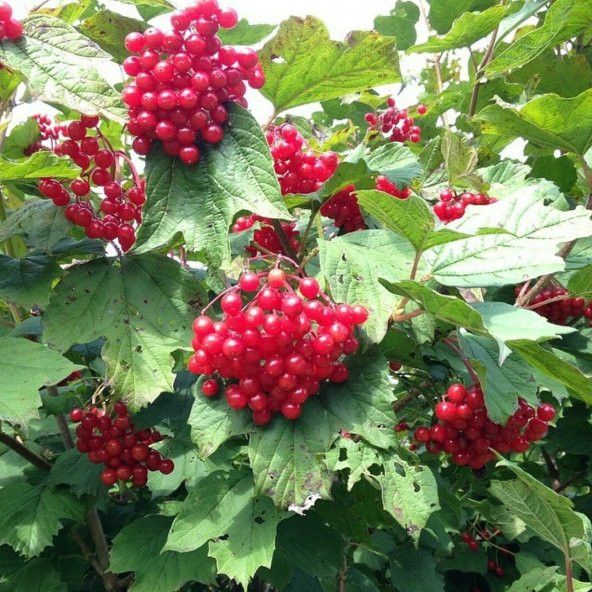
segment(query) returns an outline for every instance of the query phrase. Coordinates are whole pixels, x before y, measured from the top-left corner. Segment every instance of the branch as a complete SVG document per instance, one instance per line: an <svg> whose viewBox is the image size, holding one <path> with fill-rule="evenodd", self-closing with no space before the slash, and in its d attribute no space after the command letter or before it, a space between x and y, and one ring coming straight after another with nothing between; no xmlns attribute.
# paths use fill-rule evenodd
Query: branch
<svg viewBox="0 0 592 592"><path fill-rule="evenodd" d="M545 289L546 285L553 279L553 274L547 274L549 275L542 276L530 289L520 296L518 298L515 303L515 306L522 307L527 304L538 294ZM559 256L563 258L567 257L575 245L576 239L564 245L558 253Z"/></svg>
<svg viewBox="0 0 592 592"><path fill-rule="evenodd" d="M583 478L587 475L588 470L584 470L577 473L568 479L564 482L559 484L555 491L558 493L560 493L579 480Z"/></svg>
<svg viewBox="0 0 592 592"><path fill-rule="evenodd" d="M52 466L48 461L36 453L14 438L2 431L0 431L0 442L4 444L33 465L45 471L49 471Z"/></svg>
<svg viewBox="0 0 592 592"><path fill-rule="evenodd" d="M471 117L475 115L479 92L481 84L481 79L483 76L485 67L489 64L493 57L494 48L499 30L499 24L492 33L489 44L483 59L475 73L475 81L472 92L468 114Z"/></svg>
<svg viewBox="0 0 592 592"><path fill-rule="evenodd" d="M393 412L397 413L400 411L412 401L417 398L423 393L418 389L411 390L403 397L394 402L392 406Z"/></svg>
<svg viewBox="0 0 592 592"><path fill-rule="evenodd" d="M556 491L560 485L560 475L558 466L556 460L553 456L549 454L545 447L541 447L542 452L549 475L551 477L552 489Z"/></svg>

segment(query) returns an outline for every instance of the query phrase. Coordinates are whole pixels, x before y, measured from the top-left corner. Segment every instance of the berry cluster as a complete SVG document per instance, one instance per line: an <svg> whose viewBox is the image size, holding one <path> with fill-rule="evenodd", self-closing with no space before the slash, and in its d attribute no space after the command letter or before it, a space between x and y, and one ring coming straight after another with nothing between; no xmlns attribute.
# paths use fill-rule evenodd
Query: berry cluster
<svg viewBox="0 0 592 592"><path fill-rule="evenodd" d="M405 142L409 140L414 143L421 141L421 128L415 124L414 118L410 116L407 110L397 108L395 99L391 97L387 101L387 109L376 113L369 113L365 115L365 119L371 130L375 130L382 133L386 138L393 142ZM426 105L420 104L416 108L418 115L424 115L427 111Z"/></svg>
<svg viewBox="0 0 592 592"><path fill-rule="evenodd" d="M362 230L368 228L361 212L355 192L355 185L349 185L335 194L328 200L323 205L320 210L322 215L333 220L336 227L346 233Z"/></svg>
<svg viewBox="0 0 592 592"><path fill-rule="evenodd" d="M465 192L458 194L449 188L440 193L439 199L433 207L434 212L441 222L448 223L463 216L468 205L487 205L496 202L496 198L490 197L482 193L477 194L469 192Z"/></svg>
<svg viewBox="0 0 592 592"><path fill-rule="evenodd" d="M454 384L449 387L444 400L436 405L435 414L439 422L429 427L418 427L414 433L415 441L426 445L428 452L435 454L443 451L452 455L452 463L459 465L467 465L474 469L479 469L495 458L492 449L502 454L511 452L521 453L527 450L531 442L542 439L547 434L548 424L555 416L555 411L552 405L544 403L536 410L521 398L517 411L512 415L504 426L495 423L488 418L481 389L477 384L469 389L461 384Z"/></svg>
<svg viewBox="0 0 592 592"><path fill-rule="evenodd" d="M220 28L232 28L239 22L235 10L218 8L217 0L199 0L196 4L172 13L170 18L172 29L166 32L152 26L143 33L130 33L125 40L125 48L136 55L126 58L123 65L124 71L135 80L123 89L123 101L129 108L128 131L135 136L133 147L138 154L148 154L153 140L160 140L166 153L178 157L187 165L195 164L202 156L196 141L217 145L224 137L223 124L229 119L225 103L232 101L245 106L246 81L252 88L262 88L265 78L256 52L250 49L237 49L222 45L216 34Z"/></svg>
<svg viewBox="0 0 592 592"><path fill-rule="evenodd" d="M356 197L354 185L349 185L331 197L328 201L324 203L320 210L321 214L333 220L336 227L344 233L367 229L367 225L364 219ZM410 188L400 189L384 175L380 175L376 178L375 185L375 189L385 192L398 199L407 199L411 192Z"/></svg>
<svg viewBox="0 0 592 592"><path fill-rule="evenodd" d="M316 155L308 146L303 137L292 124L284 124L277 127L272 127L267 130L266 136L274 162L274 168L279 180L282 194L306 194L316 191L335 173L338 163L338 156L333 152L327 152Z"/></svg>
<svg viewBox="0 0 592 592"><path fill-rule="evenodd" d="M55 124L47 115L35 114L31 117L36 120L38 125L41 139L38 141L31 144L24 150L24 155L29 156L36 152L40 151L44 148L43 141L50 141L53 150L54 143L60 138L60 135L65 135L67 126L60 124Z"/></svg>
<svg viewBox="0 0 592 592"><path fill-rule="evenodd" d="M256 222L260 222L260 227L253 232L253 243L246 247L246 251L253 257L258 253L268 251L276 254L287 255L282 245L279 237L270 220L253 214L249 216L244 216L238 217L232 227L232 232L241 232L250 229ZM290 223L282 222L281 227L294 253L298 253L301 246L299 240L300 233L295 228L297 223ZM259 247L263 247L266 251L261 251Z"/></svg>
<svg viewBox="0 0 592 592"><path fill-rule="evenodd" d="M0 40L4 39L15 40L21 37L23 32L23 27L21 22L12 17L13 10L10 4L3 0L0 0Z"/></svg>
<svg viewBox="0 0 592 592"><path fill-rule="evenodd" d="M538 306L532 310L552 322L559 325L566 325L570 319L577 320L584 316L589 319L592 319L592 300L588 305L582 297L568 297L568 291L559 285L542 291L532 298L529 305L533 306L549 301L549 303ZM515 291L516 297L520 295L523 289L523 284L515 286Z"/></svg>
<svg viewBox="0 0 592 592"><path fill-rule="evenodd" d="M47 135L52 141L56 139L56 129L67 139L55 144L53 149L56 154L69 156L81 169L80 177L71 181L68 186L54 178L44 178L39 183L39 190L42 195L52 200L56 206L65 207L64 214L67 220L84 228L86 235L93 239L101 238L110 241L117 240L124 251L130 250L135 241L135 227L142 222L141 209L145 201L144 182L138 175L133 165L125 153L113 150L98 129L99 117L82 115L80 120L70 122L67 126L52 129ZM121 168L121 161L125 161L131 169L133 180L131 185L125 187L117 178ZM97 210L90 201L91 187L96 190L101 187L104 197ZM70 199L74 194L74 202Z"/></svg>
<svg viewBox="0 0 592 592"><path fill-rule="evenodd" d="M407 199L411 194L411 190L408 186L403 189L399 189L396 184L391 181L384 175L379 175L376 179L376 189L383 192L387 193L394 197L398 199Z"/></svg>
<svg viewBox="0 0 592 592"><path fill-rule="evenodd" d="M148 471L159 471L165 475L170 474L174 468L173 460L163 458L159 452L150 448L151 445L162 440L162 436L158 431L150 429L135 431L125 403L117 402L114 407L115 415L112 417L96 407L91 407L84 410L75 407L70 413L71 420L79 424L76 428L76 447L82 453L87 453L90 462L106 465L101 475L103 485L112 486L118 481L130 481L134 487L141 487L147 484Z"/></svg>
<svg viewBox="0 0 592 592"><path fill-rule="evenodd" d="M358 348L358 342L354 335L354 327L365 322L368 316L366 309L359 305L334 304L321 290L315 278L293 276L276 267L267 273L244 272L237 285L222 294L221 303L223 320L215 322L203 313L193 322L194 336L192 345L195 351L188 364L189 371L198 374L212 375L217 374L219 378L231 381L225 388L226 401L233 410L250 407L255 425L266 425L275 413L280 413L291 421L298 418L307 399L319 392L321 381L328 379L335 383L341 383L348 379L348 370L342 360L343 356L353 354ZM219 392L219 381L211 376L201 385L204 396L213 397Z"/></svg>

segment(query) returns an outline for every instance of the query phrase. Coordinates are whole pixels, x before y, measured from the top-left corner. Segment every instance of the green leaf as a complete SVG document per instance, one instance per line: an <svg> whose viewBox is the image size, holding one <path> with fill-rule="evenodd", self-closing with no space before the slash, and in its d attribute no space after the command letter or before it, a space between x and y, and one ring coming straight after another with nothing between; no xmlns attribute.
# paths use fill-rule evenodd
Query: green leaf
<svg viewBox="0 0 592 592"><path fill-rule="evenodd" d="M81 521L84 514L84 505L66 490L54 491L49 487L41 485L31 485L21 482L9 484L0 490L0 505L2 509L0 516L0 543L8 544L21 554L28 558L37 556L48 546L52 543L53 536L63 527L62 521L66 519Z"/></svg>
<svg viewBox="0 0 592 592"><path fill-rule="evenodd" d="M536 341L554 339L564 334L575 332L574 327L556 325L548 322L546 318L533 311L524 309L501 302L476 302L469 305L479 313L488 332L501 344L514 339L525 339Z"/></svg>
<svg viewBox="0 0 592 592"><path fill-rule="evenodd" d="M324 408L335 419L337 426L336 432L342 430L359 435L370 444L380 448L390 448L397 442L393 429L395 417L392 407L392 388L387 360L374 348L361 355L357 355L347 362L350 373L348 380L338 385L328 383L323 386L318 396Z"/></svg>
<svg viewBox="0 0 592 592"><path fill-rule="evenodd" d="M548 180L555 184L561 192L568 193L573 187L577 181L577 171L572 160L566 155L557 158L551 155L538 157L533 159L532 164L531 176L537 178L543 178Z"/></svg>
<svg viewBox="0 0 592 592"><path fill-rule="evenodd" d="M521 68L513 71L508 77L510 81L529 87L538 94L555 93L563 97L573 97L592 87L592 68L584 55L572 54L557 56L553 49L549 48L542 53L538 57Z"/></svg>
<svg viewBox="0 0 592 592"><path fill-rule="evenodd" d="M30 118L25 121L16 125L5 139L2 145L2 156L8 159L21 159L25 156L24 153L25 149L36 142L41 138L39 127L37 122L34 118Z"/></svg>
<svg viewBox="0 0 592 592"><path fill-rule="evenodd" d="M467 178L474 170L478 161L478 156L476 150L469 144L465 140L461 135L446 131L442 137L441 148L442 153L445 163L448 180L450 185L454 185L459 182Z"/></svg>
<svg viewBox="0 0 592 592"><path fill-rule="evenodd" d="M18 86L21 82L21 80L17 73L7 68L0 69L0 101L4 102L12 95Z"/></svg>
<svg viewBox="0 0 592 592"><path fill-rule="evenodd" d="M574 548L589 538L582 516L573 510L573 503L566 497L555 492L527 473L514 463L502 459L497 465L508 468L516 475L517 479L510 481L493 480L489 489L493 495L501 500L506 507L527 525L535 534L559 549L569 558Z"/></svg>
<svg viewBox="0 0 592 592"><path fill-rule="evenodd" d="M26 426L29 420L38 417L37 410L41 403L37 390L43 386L56 384L70 374L83 367L74 364L61 356L57 352L46 347L41 344L26 339L10 337L0 337L0 357L3 361L3 370L0 374L0 419L6 420Z"/></svg>
<svg viewBox="0 0 592 592"><path fill-rule="evenodd" d="M375 190L361 190L356 192L359 203L363 210L372 216L388 229L395 233L407 238L417 251L421 251L426 237L433 229L435 225L434 218L425 201L419 197L412 195L406 199L398 199L384 192Z"/></svg>
<svg viewBox="0 0 592 592"><path fill-rule="evenodd" d="M432 314L443 321L481 333L487 332L480 314L474 310L464 301L456 297L441 294L424 285L412 280L405 280L395 283L379 280L382 285L393 293L411 299L420 304L422 309Z"/></svg>
<svg viewBox="0 0 592 592"><path fill-rule="evenodd" d="M217 34L223 45L252 45L261 41L270 34L276 27L276 25L264 24L251 24L245 19L240 19L236 26L232 29L221 29Z"/></svg>
<svg viewBox="0 0 592 592"><path fill-rule="evenodd" d="M592 28L592 0L556 0L547 11L543 25L520 37L491 61L485 70L486 75L490 76L503 73L510 69L522 66L535 58L548 48L556 46Z"/></svg>
<svg viewBox="0 0 592 592"><path fill-rule="evenodd" d="M167 156L160 147L153 149L146 161L147 199L143 212L143 222L139 230L136 251L143 252L170 244L178 234L182 234L190 251L204 251L211 264L218 265L230 257L228 233L233 217L243 209L266 217L289 219L273 168L268 146L260 126L248 111L234 105L229 108L232 124L221 143L214 147L206 148L199 163L188 167L175 157Z"/></svg>
<svg viewBox="0 0 592 592"><path fill-rule="evenodd" d="M56 207L51 200L27 200L19 209L14 212L4 221L0 221L0 243L16 235L24 235L32 248L51 255L54 248L70 231L72 225L65 218L61 209Z"/></svg>
<svg viewBox="0 0 592 592"><path fill-rule="evenodd" d="M411 465L400 457L384 461L384 474L379 477L382 492L383 508L392 515L413 539L417 542L422 531L432 513L440 509L438 494L438 488L435 476L431 469L424 465Z"/></svg>
<svg viewBox="0 0 592 592"><path fill-rule="evenodd" d="M201 393L200 385L201 379L194 389L195 397L188 422L191 427L191 438L196 445L201 456L206 458L215 452L222 443L232 437L247 434L252 428L252 424L250 414L246 412L238 412L229 408L224 397L208 398Z"/></svg>
<svg viewBox="0 0 592 592"><path fill-rule="evenodd" d="M254 496L253 475L248 471L234 471L230 472L216 471L201 480L191 489L171 527L164 549L169 551L188 552L197 549L213 538L227 533L240 513L251 504Z"/></svg>
<svg viewBox="0 0 592 592"><path fill-rule="evenodd" d="M49 478L49 483L53 485L68 485L76 496L79 497L86 494L98 496L104 491L104 487L100 481L100 476L103 466L91 463L87 455L81 453L75 449L70 449L61 454L57 459L51 470Z"/></svg>
<svg viewBox="0 0 592 592"><path fill-rule="evenodd" d="M516 284L534 277L563 270L565 266L563 259L556 254L561 244L579 237L589 236L592 232L592 224L588 212L580 206L566 213L544 205L534 187L528 186L517 189L499 202L485 206L468 206L464 218L447 225L451 229L473 235L482 228L502 228L508 233L500 234L486 234L463 239L426 251L425 258L431 265L434 278L442 284L458 287L477 287Z"/></svg>
<svg viewBox="0 0 592 592"><path fill-rule="evenodd" d="M352 93L401 80L395 39L372 32L355 32L350 34L346 43L331 42L326 26L319 20L311 16L304 18L292 17L281 24L277 34L261 49L260 56L267 82L260 92L274 104L276 112L300 105L341 97L345 94Z"/></svg>
<svg viewBox="0 0 592 592"><path fill-rule="evenodd" d="M483 122L484 133L500 133L506 135L510 133L515 137L520 136L538 146L565 150L582 156L592 145L592 88L573 98L563 98L554 94L542 95L530 101L519 111L499 105L491 105L482 110L476 117Z"/></svg>
<svg viewBox="0 0 592 592"><path fill-rule="evenodd" d="M411 544L405 545L397 546L396 551L392 556L390 565L391 577L391 581L394 586L400 585L401 582L405 582L405 592L444 592L444 578L436 569L436 558L430 553L425 550L415 550Z"/></svg>
<svg viewBox="0 0 592 592"><path fill-rule="evenodd" d="M539 590L541 586L545 586L556 579L557 566L551 566L553 567L531 569L517 580L513 582L506 592L531 592L534 590Z"/></svg>
<svg viewBox="0 0 592 592"><path fill-rule="evenodd" d="M107 339L102 355L107 365L108 374L118 394L134 408L143 406L153 400L163 391L173 391L172 350L188 346L191 341L191 325L193 314L189 303L200 294L199 283L174 260L163 256L147 255L121 258L121 262L98 259L75 268L57 285L44 316L44 339L63 352L76 343L87 343L101 336Z"/></svg>
<svg viewBox="0 0 592 592"><path fill-rule="evenodd" d="M426 42L410 48L410 53L419 53L423 52L438 53L462 47L468 47L492 32L499 24L508 13L513 6L495 6L487 9L482 12L467 12L463 14L455 20L449 32L443 38L432 37Z"/></svg>
<svg viewBox="0 0 592 592"><path fill-rule="evenodd" d="M62 20L47 15L33 14L23 21L24 36L15 42L0 42L0 59L5 65L22 73L27 79L31 93L42 100L61 104L71 109L87 114L101 114L125 123L127 109L122 106L120 94L105 81L101 73L110 56L88 39Z"/></svg>
<svg viewBox="0 0 592 592"><path fill-rule="evenodd" d="M497 4L496 0L455 0L453 3L448 0L429 0L430 8L428 18L430 25L440 34L446 33L451 27L454 21L464 13L471 10L483 10Z"/></svg>
<svg viewBox="0 0 592 592"><path fill-rule="evenodd" d="M374 343L381 341L385 334L389 317L394 311L399 299L378 283L379 277L395 282L409 277L415 255L412 245L405 239L394 234L387 230L368 230L349 234L329 241L319 240L319 254L321 270L330 285L332 297L337 301L351 304L358 303L368 308L370 315L362 329Z"/></svg>
<svg viewBox="0 0 592 592"><path fill-rule="evenodd" d="M397 48L400 50L405 50L412 46L416 40L416 36L415 25L419 19L420 13L419 9L413 2L398 0L389 15L375 17L374 22L374 30L383 35L397 38Z"/></svg>
<svg viewBox="0 0 592 592"><path fill-rule="evenodd" d="M13 161L0 157L0 182L25 180L32 179L38 179L46 177L54 177L71 179L77 177L80 170L70 158L57 156L51 152L47 151L39 151L24 160L17 161Z"/></svg>
<svg viewBox="0 0 592 592"><path fill-rule="evenodd" d="M28 562L20 569L9 577L6 582L2 582L2 592L68 592L68 587L61 579L59 574L50 558L37 558Z"/></svg>
<svg viewBox="0 0 592 592"><path fill-rule="evenodd" d="M277 417L270 425L256 431L251 437L249 445L249 457L255 477L257 491L272 498L279 507L304 507L320 498L329 498L332 481L331 475L319 456L327 451L337 436L337 432L328 413L317 400L312 400L305 405L301 417L296 421L290 421Z"/></svg>
<svg viewBox="0 0 592 592"><path fill-rule="evenodd" d="M102 49L114 57L117 61L122 62L129 54L124 46L124 40L128 33L133 32L143 32L148 26L144 23L136 19L130 18L109 10L99 10L81 22L78 28L84 35L96 43Z"/></svg>
<svg viewBox="0 0 592 592"><path fill-rule="evenodd" d="M588 265L573 274L568 283L568 289L570 296L578 297L577 296L588 298L592 298L592 265Z"/></svg>
<svg viewBox="0 0 592 592"><path fill-rule="evenodd" d="M261 566L270 568L275 548L277 524L288 515L277 510L269 497L252 497L225 533L227 537L209 542L209 555L216 559L217 571L237 581L246 590L250 580Z"/></svg>
<svg viewBox="0 0 592 592"><path fill-rule="evenodd" d="M62 274L62 270L54 259L43 256L32 256L21 259L13 259L4 255L0 254L0 296L26 308L30 308L34 305L43 306L48 302L53 281Z"/></svg>
<svg viewBox="0 0 592 592"><path fill-rule="evenodd" d="M592 383L589 377L583 374L577 367L555 355L553 352L529 341L522 339L508 342L508 346L529 364L544 374L566 386L576 395L588 404L592 404Z"/></svg>
<svg viewBox="0 0 592 592"><path fill-rule="evenodd" d="M392 182L401 187L411 184L411 182L422 174L422 168L416 155L409 148L399 143L393 142L381 146L371 151L361 155L360 158L365 161L370 170L381 174L387 177Z"/></svg>
<svg viewBox="0 0 592 592"><path fill-rule="evenodd" d="M517 408L519 398L521 397L532 403L536 403L537 383L533 380L531 368L515 354L508 355L500 364L500 351L496 342L492 338L460 334L460 347L471 361L474 368L479 377L484 394L488 415L495 423L504 424ZM524 341L534 348L539 346L529 341Z"/></svg>
<svg viewBox="0 0 592 592"><path fill-rule="evenodd" d="M347 487L348 491L351 491L352 487L366 475L370 474L369 469L374 465L382 465L382 458L378 451L373 447L368 445L362 440L357 442L348 437L340 437L336 444L325 456L325 461L329 470L334 472L342 470L348 470Z"/></svg>
<svg viewBox="0 0 592 592"><path fill-rule="evenodd" d="M178 553L164 548L172 519L166 516L156 515L141 518L124 527L115 538L111 549L109 570L115 573L135 572L133 583L130 588L130 592L177 592L186 582L194 581L206 584L214 584L216 572L214 561L207 556L207 547L203 545L192 552Z"/></svg>

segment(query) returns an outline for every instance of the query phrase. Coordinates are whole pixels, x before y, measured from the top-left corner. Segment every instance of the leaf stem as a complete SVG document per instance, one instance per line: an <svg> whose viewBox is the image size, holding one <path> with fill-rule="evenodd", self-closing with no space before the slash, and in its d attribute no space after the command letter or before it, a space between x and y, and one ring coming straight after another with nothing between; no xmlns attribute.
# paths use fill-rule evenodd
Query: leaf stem
<svg viewBox="0 0 592 592"><path fill-rule="evenodd" d="M465 366L466 369L474 383L475 384L481 384L478 376L473 368L469 359L465 354L454 342L451 337L446 337L443 341L454 351Z"/></svg>
<svg viewBox="0 0 592 592"><path fill-rule="evenodd" d="M408 313L398 314L394 314L390 317L392 322L402 322L413 319L425 313L426 311L422 309L417 309Z"/></svg>
<svg viewBox="0 0 592 592"><path fill-rule="evenodd" d="M274 229L277 234L283 249L286 255L295 261L297 259L297 255L292 248L286 235L282 227L280 222L277 220L272 220L272 225Z"/></svg>
<svg viewBox="0 0 592 592"><path fill-rule="evenodd" d="M52 466L48 461L11 436L0 430L0 442L7 446L23 458L35 466L45 471L49 471Z"/></svg>
<svg viewBox="0 0 592 592"><path fill-rule="evenodd" d="M305 250L306 244L316 216L318 211L313 204L311 211L311 214L301 239L301 251L300 256L298 261L301 265L305 257Z"/></svg>

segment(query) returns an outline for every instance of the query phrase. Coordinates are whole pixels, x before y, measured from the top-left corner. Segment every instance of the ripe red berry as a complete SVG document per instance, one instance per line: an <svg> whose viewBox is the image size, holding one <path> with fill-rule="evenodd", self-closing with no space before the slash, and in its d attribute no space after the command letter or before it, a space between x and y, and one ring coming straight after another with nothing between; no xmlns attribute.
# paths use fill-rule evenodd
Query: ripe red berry
<svg viewBox="0 0 592 592"><path fill-rule="evenodd" d="M107 468L102 471L100 478L102 483L107 486L111 486L115 484L117 480L117 475L116 471L110 468Z"/></svg>
<svg viewBox="0 0 592 592"><path fill-rule="evenodd" d="M537 412L537 416L542 420L548 422L554 419L556 413L554 408L551 404L544 403L539 406Z"/></svg>
<svg viewBox="0 0 592 592"><path fill-rule="evenodd" d="M207 379L202 385L202 391L204 395L208 397L212 397L216 395L219 390L219 386L218 382L214 379Z"/></svg>
<svg viewBox="0 0 592 592"><path fill-rule="evenodd" d="M79 422L81 421L83 417L83 413L82 409L78 408L75 408L70 411L70 417L71 421L75 422Z"/></svg>

